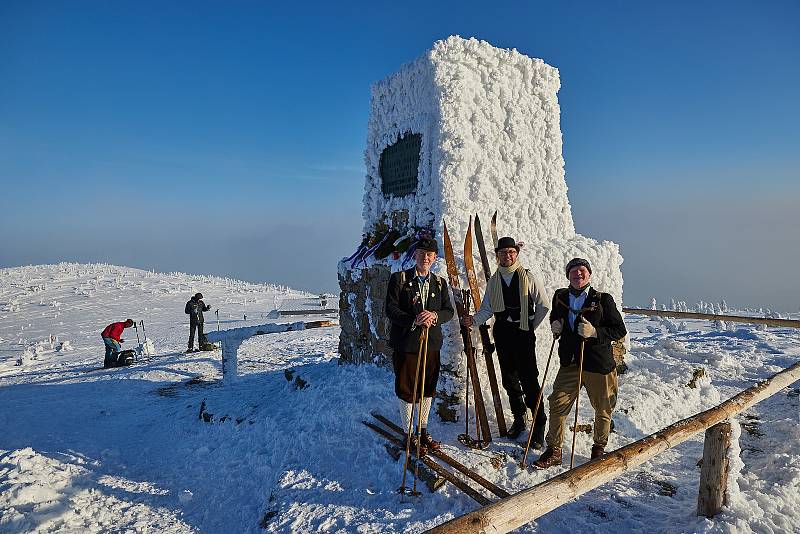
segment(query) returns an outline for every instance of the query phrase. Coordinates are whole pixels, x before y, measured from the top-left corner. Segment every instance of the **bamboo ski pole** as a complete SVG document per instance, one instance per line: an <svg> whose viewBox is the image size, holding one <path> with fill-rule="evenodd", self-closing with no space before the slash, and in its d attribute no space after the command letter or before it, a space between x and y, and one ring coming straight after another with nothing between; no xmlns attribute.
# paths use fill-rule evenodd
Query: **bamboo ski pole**
<svg viewBox="0 0 800 534"><path fill-rule="evenodd" d="M398 490L402 495L406 495L406 484L407 472L410 459L411 441L411 433L413 429L414 410L415 406L421 359L424 340L421 334L416 368L414 384L412 396L411 411L407 428L405 459L403 471L403 476L400 488Z"/></svg>
<svg viewBox="0 0 800 534"><path fill-rule="evenodd" d="M470 368L468 363L465 359L466 369L466 383L465 406L465 435L468 440L469 437L469 407L470 385ZM468 359L466 352L465 353L465 357Z"/></svg>
<svg viewBox="0 0 800 534"><path fill-rule="evenodd" d="M476 443L480 448L481 442L481 427L477 408L477 404L476 402L475 411L475 416L476 438ZM475 394L474 387L473 389L473 394ZM473 355L473 362L474 360L474 353Z"/></svg>
<svg viewBox="0 0 800 534"><path fill-rule="evenodd" d="M578 419L578 412L580 393L582 378L582 373L585 339L581 339L579 362L579 372L576 397L575 402L575 414L573 431L572 447L570 461L570 469L572 469L574 465L574 459L576 439Z"/></svg>
<svg viewBox="0 0 800 534"><path fill-rule="evenodd" d="M412 494L418 494L416 487L418 477L419 459L421 458L422 424L422 413L424 401L426 367L427 363L428 335L429 329L426 327L422 330L421 339L424 339L422 355L421 382L420 389L418 397L419 401L419 406L417 412L417 449L416 453L417 461L415 464L415 473Z"/></svg>
<svg viewBox="0 0 800 534"><path fill-rule="evenodd" d="M547 377L555 343L557 336L554 336L549 353L544 374L542 380L540 391L533 412L533 420L530 428L526 446L519 466L524 469L526 466L526 459L530 448L535 425L539 407L543 398L544 387Z"/></svg>
<svg viewBox="0 0 800 534"><path fill-rule="evenodd" d="M134 357L137 362L138 360L138 354L142 348L142 345L139 336L137 324L135 320L133 325L136 332L137 342L138 347L136 351L134 351Z"/></svg>
<svg viewBox="0 0 800 534"><path fill-rule="evenodd" d="M479 447L482 445L482 440L481 425L479 420L479 416L476 402L475 411L475 416L476 438L476 442ZM473 347L472 356L472 361L476 363L475 355L475 351ZM473 387L473 392L475 395L475 391Z"/></svg>
<svg viewBox="0 0 800 534"><path fill-rule="evenodd" d="M476 397L475 408L476 445L481 446L481 427L479 419L477 398ZM463 292L463 299L466 313L470 314L470 291L466 288ZM476 366L476 360L475 358L476 354L473 347L470 354L468 354L468 363L471 356L473 362ZM473 394L477 396L480 391L473 388ZM465 347L465 351L469 351L470 348ZM477 371L477 366L475 368ZM470 335L471 337L471 330Z"/></svg>

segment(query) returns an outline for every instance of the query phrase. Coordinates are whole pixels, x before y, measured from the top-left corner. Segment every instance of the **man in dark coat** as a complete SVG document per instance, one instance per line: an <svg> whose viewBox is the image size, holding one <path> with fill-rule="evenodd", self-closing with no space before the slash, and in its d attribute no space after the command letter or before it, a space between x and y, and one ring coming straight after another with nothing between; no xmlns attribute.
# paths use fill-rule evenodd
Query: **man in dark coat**
<svg viewBox="0 0 800 534"><path fill-rule="evenodd" d="M420 337L424 329L428 329L427 359L423 370L425 379L422 407L417 416L421 429L420 442L424 450L438 448L440 443L432 439L427 430L428 417L438 381L440 368L440 352L443 340L441 324L451 320L454 314L446 281L441 277L429 272L437 257L438 244L433 238L421 238L414 254L416 266L408 270L393 273L390 278L387 291L385 311L391 322L390 342L395 376L395 392L400 400L400 414L406 431L411 423L412 403L419 400L414 398L414 385L420 346ZM418 390L421 386L422 378L420 375Z"/></svg>
<svg viewBox="0 0 800 534"><path fill-rule="evenodd" d="M464 319L464 325L482 324L494 317L493 333L501 372L502 384L507 394L514 420L506 435L515 440L526 429L527 411L532 411L539 396L540 389L535 351L536 341L535 330L548 314L549 296L542 283L536 275L524 267L518 260L520 247L512 237L499 238L495 252L499 266L488 282L481 307L475 315ZM541 449L547 421L542 404L533 418L534 430L532 438L532 448Z"/></svg>
<svg viewBox="0 0 800 534"><path fill-rule="evenodd" d="M204 319L203 312L211 309L210 305L205 305L203 301L203 295L198 292L186 303L185 309L185 313L190 316L190 332L187 353L194 352L193 346L194 344L195 331L197 331L198 345L198 352L201 348L206 339L203 331L204 325Z"/></svg>
<svg viewBox="0 0 800 534"><path fill-rule="evenodd" d="M581 384L586 390L591 404L595 412L594 431L594 444L591 450L591 460L603 455L610 431L611 415L616 404L617 394L617 379L616 366L610 342L622 339L628 333L612 296L607 293L601 293L590 287L591 267L587 260L575 257L566 265L566 272L570 285L555 292L550 317L552 334L559 338L559 351L560 367L553 386L553 393L549 396L550 424L546 438L548 448L534 464L538 468L542 469L561 464L564 422L578 395L579 363L581 344L584 344Z"/></svg>

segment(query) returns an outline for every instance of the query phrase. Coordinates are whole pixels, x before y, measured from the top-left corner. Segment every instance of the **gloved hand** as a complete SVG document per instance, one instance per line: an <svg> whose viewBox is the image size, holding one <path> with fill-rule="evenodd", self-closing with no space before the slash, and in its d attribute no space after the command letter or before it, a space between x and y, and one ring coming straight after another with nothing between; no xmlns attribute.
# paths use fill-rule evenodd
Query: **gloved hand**
<svg viewBox="0 0 800 534"><path fill-rule="evenodd" d="M124 343L124 339L121 339L120 338L119 343Z"/></svg>
<svg viewBox="0 0 800 534"><path fill-rule="evenodd" d="M560 320L555 320L551 322L551 331L554 337L558 337L562 333L563 327L563 319L558 319Z"/></svg>
<svg viewBox="0 0 800 534"><path fill-rule="evenodd" d="M583 317L581 317L576 329L577 333L580 337L587 338L597 338L597 331L595 327L587 320Z"/></svg>

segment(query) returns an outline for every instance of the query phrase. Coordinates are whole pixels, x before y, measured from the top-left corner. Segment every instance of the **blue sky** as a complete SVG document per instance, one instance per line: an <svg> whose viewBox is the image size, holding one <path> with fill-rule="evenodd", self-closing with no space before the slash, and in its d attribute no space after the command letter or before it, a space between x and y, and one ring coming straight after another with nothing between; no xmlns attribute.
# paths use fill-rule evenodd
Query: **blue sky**
<svg viewBox="0 0 800 534"><path fill-rule="evenodd" d="M100 261L159 270L218 274L318 291L336 291L336 260L352 252L360 237L363 160L370 86L448 35L472 36L540 58L559 69L566 177L578 232L621 244L626 305L639 305L673 296L687 301L727 299L728 304L798 311L796 293L785 271L800 264L797 212L800 196L800 98L800 5L796 2L462 2L332 2L274 6L264 2L4 2L0 10L0 266L68 261Z"/></svg>

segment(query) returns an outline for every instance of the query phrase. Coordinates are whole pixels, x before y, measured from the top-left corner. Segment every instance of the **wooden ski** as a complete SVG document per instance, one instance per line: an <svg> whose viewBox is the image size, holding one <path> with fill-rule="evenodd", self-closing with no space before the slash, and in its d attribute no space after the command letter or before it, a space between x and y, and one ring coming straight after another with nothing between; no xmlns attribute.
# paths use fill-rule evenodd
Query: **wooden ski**
<svg viewBox="0 0 800 534"><path fill-rule="evenodd" d="M492 274L490 263L488 257L479 217L476 213L475 220L475 235L478 246L479 254L485 278L487 282Z"/></svg>
<svg viewBox="0 0 800 534"><path fill-rule="evenodd" d="M493 359L493 355L495 347L491 340L488 325L484 324L478 327L481 338L483 353L487 370L494 407L500 436L507 436L507 429ZM478 248L485 278L487 282L491 277L491 271L481 227L479 217L476 213L475 220L475 237L478 244ZM480 309L480 300L475 302L475 309Z"/></svg>
<svg viewBox="0 0 800 534"><path fill-rule="evenodd" d="M460 323L460 331L464 345L474 397L475 408L484 442L491 442L491 436L475 360L475 349L472 343L471 329ZM444 237L445 259L448 271L448 275L454 298L459 319L461 319L469 314L469 296L462 293L459 277L452 246L446 224L444 224Z"/></svg>
<svg viewBox="0 0 800 534"><path fill-rule="evenodd" d="M450 482L481 505L486 505L490 503L490 500L450 472L427 455L414 459L436 474L430 485L421 475L420 478L427 483L432 492L439 488L445 480ZM401 438L397 437L390 432L368 421L361 421L364 425L383 437L389 442L405 451L405 444ZM442 483L437 482L441 479ZM422 469L419 473L423 473Z"/></svg>
<svg viewBox="0 0 800 534"><path fill-rule="evenodd" d="M471 294L474 307L476 311L480 308L481 300L474 266L472 244L472 217L470 216L469 222L464 244L464 261L469 287Z"/></svg>
<svg viewBox="0 0 800 534"><path fill-rule="evenodd" d="M501 498L510 496L509 492L486 479L471 469L462 464L443 451L439 450L429 450L428 454L433 456L476 482L492 493ZM371 415L390 429L399 437L403 436L403 430L397 424L385 417L376 411L372 411Z"/></svg>
<svg viewBox="0 0 800 534"><path fill-rule="evenodd" d="M426 484L431 492L435 492L445 485L446 478L442 476L433 469L421 462L417 465L418 459L412 458L409 462L407 470L412 476L415 472L415 467L420 479ZM405 452L405 443L400 439L390 434L381 428L367 421L362 421L363 424L377 433L387 439L386 448L387 451L395 461L399 460Z"/></svg>
<svg viewBox="0 0 800 534"><path fill-rule="evenodd" d="M495 211L491 220L491 235L493 242L493 249L496 248L499 240L497 230L497 211Z"/></svg>

